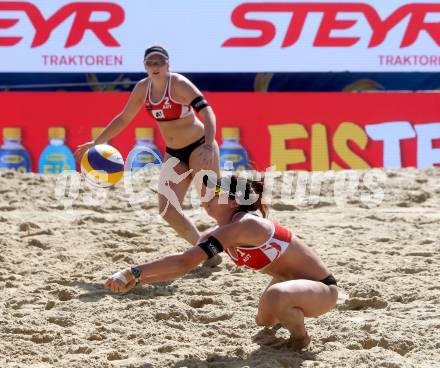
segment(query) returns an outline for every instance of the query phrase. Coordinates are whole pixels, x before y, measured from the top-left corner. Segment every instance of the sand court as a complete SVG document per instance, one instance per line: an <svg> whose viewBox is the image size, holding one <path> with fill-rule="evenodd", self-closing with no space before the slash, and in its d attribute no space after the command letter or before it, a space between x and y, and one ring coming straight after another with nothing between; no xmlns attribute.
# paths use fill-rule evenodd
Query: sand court
<svg viewBox="0 0 440 368"><path fill-rule="evenodd" d="M290 228L316 250L334 273L340 287L340 296L336 309L318 318L305 320L313 342L305 352L293 352L287 345L288 332L282 328L260 328L255 323L259 294L270 280L266 275L236 267L223 253L223 264L214 268L198 268L181 279L160 284L139 286L127 294L113 294L102 287L106 278L123 267L182 251L187 246L157 214L156 198L153 191L141 206L142 212L132 210L122 184L111 190L102 204L94 205L91 190L83 187L68 214L55 192L56 177L2 172L0 176L0 367L7 367L339 367L435 367L440 359L439 331L440 327L440 171L436 169L383 170L385 179L383 203L369 208L361 200L364 188L348 198L345 206L338 206L332 195L332 183L323 186L318 203L291 204L282 199L280 190L274 192L270 218ZM184 210L202 230L214 224L201 209L193 208L187 203Z"/></svg>

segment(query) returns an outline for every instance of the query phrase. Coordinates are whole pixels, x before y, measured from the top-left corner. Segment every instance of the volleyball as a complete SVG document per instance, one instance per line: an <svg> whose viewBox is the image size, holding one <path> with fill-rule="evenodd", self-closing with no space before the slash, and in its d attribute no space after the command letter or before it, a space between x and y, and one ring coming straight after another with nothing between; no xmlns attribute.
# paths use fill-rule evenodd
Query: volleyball
<svg viewBox="0 0 440 368"><path fill-rule="evenodd" d="M83 156L81 160L81 171L87 182L93 185L105 188L110 187L118 183L124 174L124 161L120 152L115 148L106 144L99 144L101 145L96 145L88 149Z"/></svg>

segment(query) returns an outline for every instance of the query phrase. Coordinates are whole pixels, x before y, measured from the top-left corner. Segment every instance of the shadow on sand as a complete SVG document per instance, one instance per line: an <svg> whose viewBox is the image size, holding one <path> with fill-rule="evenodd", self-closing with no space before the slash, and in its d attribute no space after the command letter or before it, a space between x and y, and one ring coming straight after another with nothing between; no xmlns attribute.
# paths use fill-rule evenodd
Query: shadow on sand
<svg viewBox="0 0 440 368"><path fill-rule="evenodd" d="M131 300L150 299L160 296L169 296L174 295L177 290L177 286L173 286L171 282L164 282L151 285L136 286L135 288L126 293L114 293L109 290L104 288L102 283L75 282L70 286L75 286L80 288L85 291L77 296L78 299L83 302L99 302L103 297L109 296L115 299L127 299Z"/></svg>

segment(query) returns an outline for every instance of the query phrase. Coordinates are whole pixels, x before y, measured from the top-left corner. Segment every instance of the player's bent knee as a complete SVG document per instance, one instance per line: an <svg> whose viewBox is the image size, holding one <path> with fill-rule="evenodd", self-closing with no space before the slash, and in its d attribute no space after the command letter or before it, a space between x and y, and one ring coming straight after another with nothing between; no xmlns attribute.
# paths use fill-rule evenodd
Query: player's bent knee
<svg viewBox="0 0 440 368"><path fill-rule="evenodd" d="M283 302L285 299L285 291L281 289L276 285L272 285L267 289L262 297L263 302L266 304L267 308L275 313L282 308Z"/></svg>
<svg viewBox="0 0 440 368"><path fill-rule="evenodd" d="M272 316L265 316L261 313L259 312L256 317L255 320L257 325L259 326L266 327L270 327L275 325L276 323L276 319Z"/></svg>

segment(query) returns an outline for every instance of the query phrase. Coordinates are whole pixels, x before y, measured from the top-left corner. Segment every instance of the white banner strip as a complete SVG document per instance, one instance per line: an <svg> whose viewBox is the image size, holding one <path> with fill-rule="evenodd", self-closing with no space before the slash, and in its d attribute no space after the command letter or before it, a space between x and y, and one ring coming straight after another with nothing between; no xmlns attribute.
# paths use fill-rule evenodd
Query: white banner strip
<svg viewBox="0 0 440 368"><path fill-rule="evenodd" d="M288 2L221 0L168 0L156 1L136 0L64 1L31 0L27 1L0 1L0 72L143 72L143 52L147 46L156 43L162 44L169 50L173 71L186 72L398 72L410 71L435 72L440 71L440 1L371 0L355 1L292 1Z"/></svg>

